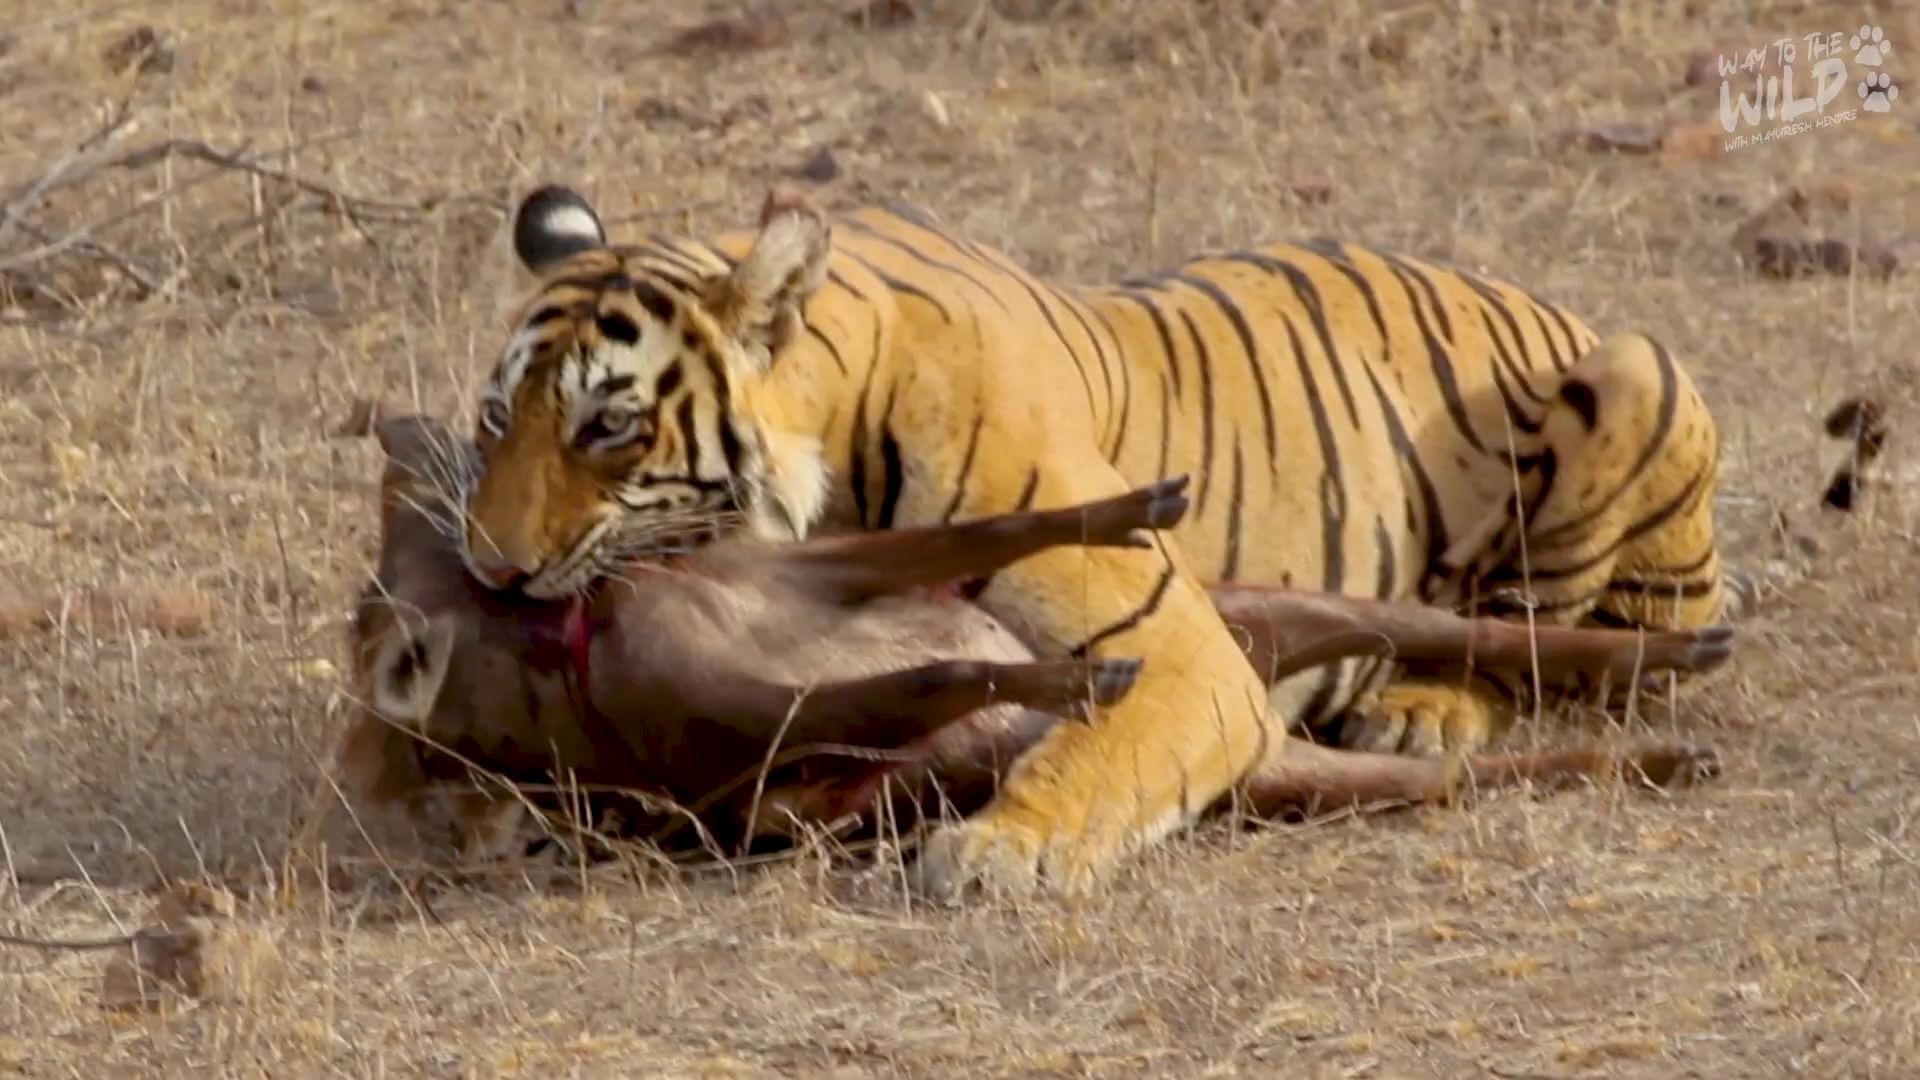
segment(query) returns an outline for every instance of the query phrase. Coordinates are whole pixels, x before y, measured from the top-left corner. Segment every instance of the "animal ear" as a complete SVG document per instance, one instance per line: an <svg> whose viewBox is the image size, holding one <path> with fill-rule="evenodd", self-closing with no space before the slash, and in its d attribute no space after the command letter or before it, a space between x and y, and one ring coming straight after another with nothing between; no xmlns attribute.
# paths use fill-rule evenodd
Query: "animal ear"
<svg viewBox="0 0 1920 1080"><path fill-rule="evenodd" d="M456 628L445 617L429 617L423 625L409 625L410 620L398 619L380 641L372 671L372 703L377 711L389 719L416 728L424 728L446 679L451 660Z"/></svg>
<svg viewBox="0 0 1920 1080"><path fill-rule="evenodd" d="M452 440L449 431L435 418L419 414L409 414L384 418L374 425L374 433L386 456L397 464L418 468L426 465L436 453L442 453Z"/></svg>
<svg viewBox="0 0 1920 1080"><path fill-rule="evenodd" d="M398 468L404 476L442 483L450 476L462 475L462 458L470 473L479 451L469 439L457 437L439 420L419 413L384 418L374 425L373 431L388 459L389 468Z"/></svg>
<svg viewBox="0 0 1920 1080"><path fill-rule="evenodd" d="M582 251L605 246L607 242L606 232L599 216L584 196L564 185L551 184L539 187L524 197L516 214L513 238L516 255L529 270L540 273L567 257Z"/></svg>
<svg viewBox="0 0 1920 1080"><path fill-rule="evenodd" d="M726 331L747 345L757 364L764 366L776 352L801 331L803 305L826 279L831 251L831 229L824 212L806 196L794 189L774 188L763 205L760 217L760 231L746 257L710 288L706 306Z"/></svg>

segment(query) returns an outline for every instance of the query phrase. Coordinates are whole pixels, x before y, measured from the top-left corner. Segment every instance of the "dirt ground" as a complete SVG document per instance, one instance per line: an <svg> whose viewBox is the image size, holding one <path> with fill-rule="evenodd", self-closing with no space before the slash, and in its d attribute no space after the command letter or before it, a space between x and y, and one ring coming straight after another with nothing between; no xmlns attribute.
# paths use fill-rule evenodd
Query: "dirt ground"
<svg viewBox="0 0 1920 1080"><path fill-rule="evenodd" d="M919 0L770 2L731 32L681 33L737 11L662 0L175 0L171 3L11 0L0 17L0 735L0 930L87 936L139 920L158 881L226 881L284 957L285 979L244 997L127 1017L97 1008L98 955L0 951L0 1070L27 1075L666 1075L1909 1076L1920 1057L1920 833L1915 467L1896 431L1886 480L1851 518L1818 512L1819 491L1842 448L1819 432L1826 408L1854 391L1910 401L1918 278L1845 273L1777 281L1742 266L1735 230L1794 187L1814 194L1830 234L1857 248L1920 232L1920 101L1727 151L1715 78L1687 87L1689 55L1881 25L1896 79L1920 52L1920 18L1894 4L1628 0L1616 4ZM331 434L363 396L462 414L521 286L502 229L514 195L547 178L587 190L623 231L746 222L770 182L803 171L830 204L905 196L1047 272L1085 281L1270 237L1329 235L1441 257L1521 280L1608 328L1650 330L1687 363L1723 425L1725 547L1737 563L1767 560L1777 511L1824 551L1747 626L1732 664L1637 723L1717 745L1727 771L1713 786L1663 795L1614 786L1292 826L1212 823L1167 841L1093 898L923 911L892 885L899 866L818 853L764 867L688 873L650 863L432 888L411 902L352 844L296 849L288 836L343 715L344 618L371 556L377 447ZM1550 719L1542 741L1599 733ZM1851 76L1827 113L1859 106Z"/></svg>

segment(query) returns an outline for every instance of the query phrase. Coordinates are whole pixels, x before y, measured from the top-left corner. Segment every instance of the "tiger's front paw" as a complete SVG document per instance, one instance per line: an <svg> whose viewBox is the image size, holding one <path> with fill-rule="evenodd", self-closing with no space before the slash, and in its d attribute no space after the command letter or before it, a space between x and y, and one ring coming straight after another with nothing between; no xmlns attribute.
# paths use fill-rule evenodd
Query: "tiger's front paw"
<svg viewBox="0 0 1920 1080"><path fill-rule="evenodd" d="M952 905L981 895L1014 899L1040 892L1069 893L1085 889L1101 868L1113 861L1114 847L1089 836L1050 835L1040 828L989 809L966 821L936 829L927 839L909 873L909 885L917 895L934 902Z"/></svg>
<svg viewBox="0 0 1920 1080"><path fill-rule="evenodd" d="M1446 683L1407 682L1394 684L1361 699L1351 710L1341 725L1340 743L1349 749L1435 758L1454 752L1472 753L1486 746L1503 731L1507 711L1474 689Z"/></svg>

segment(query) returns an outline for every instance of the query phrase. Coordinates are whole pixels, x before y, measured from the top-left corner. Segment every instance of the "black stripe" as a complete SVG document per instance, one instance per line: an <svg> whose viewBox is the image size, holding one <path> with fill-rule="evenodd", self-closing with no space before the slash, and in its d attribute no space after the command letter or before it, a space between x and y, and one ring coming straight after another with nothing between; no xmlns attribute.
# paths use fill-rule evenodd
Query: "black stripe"
<svg viewBox="0 0 1920 1080"><path fill-rule="evenodd" d="M1597 505L1592 506L1577 518L1546 530L1534 538L1540 543L1550 542L1573 531L1585 528L1602 515L1632 486L1664 447L1671 432L1678 405L1678 383L1672 357L1660 343L1649 338L1648 343L1654 350L1661 378L1661 398L1655 424L1643 443L1640 453L1619 486Z"/></svg>
<svg viewBox="0 0 1920 1080"><path fill-rule="evenodd" d="M1069 655L1075 659L1083 659L1090 655L1092 649L1102 641L1132 629L1156 612L1173 580L1174 569L1170 562L1163 569L1147 599L1131 613L1102 629L1071 649Z"/></svg>
<svg viewBox="0 0 1920 1080"><path fill-rule="evenodd" d="M984 411L976 409L967 444L960 467L958 476L953 486L953 494L941 517L942 524L950 523L965 499L968 480L978 446L984 422Z"/></svg>
<svg viewBox="0 0 1920 1080"><path fill-rule="evenodd" d="M1484 304L1499 316L1512 335L1513 349L1524 355L1527 351L1526 343L1518 322L1512 311L1491 285L1462 270L1456 276L1479 296ZM1484 308L1481 313L1484 326L1495 347L1498 359L1504 363L1508 372L1516 381L1524 394L1537 403L1545 403L1548 399L1535 390L1528 378L1531 365L1523 365L1508 348L1495 329L1490 316Z"/></svg>
<svg viewBox="0 0 1920 1080"><path fill-rule="evenodd" d="M1270 392L1265 378L1253 333L1242 312L1228 292L1210 280L1187 274L1174 274L1172 278L1208 296L1226 316L1232 325L1244 350L1255 385L1258 390L1269 462L1278 463L1277 433Z"/></svg>
<svg viewBox="0 0 1920 1080"><path fill-rule="evenodd" d="M1389 531L1383 518L1377 516L1374 540L1377 549L1378 567L1375 596L1384 599L1391 599L1396 596L1398 580L1393 535Z"/></svg>
<svg viewBox="0 0 1920 1080"><path fill-rule="evenodd" d="M1182 375L1173 341L1171 329L1157 303L1150 297L1135 290L1114 290L1113 295L1137 304L1150 316L1167 362L1166 369L1171 376L1172 390L1177 399L1183 392Z"/></svg>
<svg viewBox="0 0 1920 1080"><path fill-rule="evenodd" d="M921 208L895 203L882 208L900 219L986 265L1015 277L1026 276L1028 271L1014 263L1002 253L985 247L951 231Z"/></svg>
<svg viewBox="0 0 1920 1080"><path fill-rule="evenodd" d="M1249 264L1270 274L1277 274L1285 277L1310 318L1317 338L1349 416L1350 423L1356 427L1359 423L1356 403L1346 377L1342 356L1335 341L1318 288L1307 273L1298 266L1259 252L1242 252L1227 256L1229 260Z"/></svg>
<svg viewBox="0 0 1920 1080"><path fill-rule="evenodd" d="M1719 584L1717 579L1697 580L1682 582L1633 579L1611 579L1605 587L1607 591L1632 595L1679 596L1685 598L1697 598L1710 594Z"/></svg>
<svg viewBox="0 0 1920 1080"><path fill-rule="evenodd" d="M1692 477L1681 491L1651 514L1635 522L1600 552L1571 565L1559 567L1503 567L1488 579L1496 581L1520 580L1549 581L1576 576L1594 568L1615 555L1626 545L1666 523L1702 496L1707 489L1707 482L1714 472L1713 462ZM1529 537L1529 547L1540 543L1539 538Z"/></svg>
<svg viewBox="0 0 1920 1080"><path fill-rule="evenodd" d="M849 369L837 346L820 329L809 323L806 327L807 332L826 349L842 376L849 374Z"/></svg>
<svg viewBox="0 0 1920 1080"><path fill-rule="evenodd" d="M1453 343L1454 337L1449 315L1440 291L1435 283L1422 267L1413 264L1409 261L1390 254L1379 253L1381 258L1419 283L1427 295L1435 318L1438 322L1441 335L1449 344Z"/></svg>
<svg viewBox="0 0 1920 1080"><path fill-rule="evenodd" d="M1404 290L1428 353L1430 370L1440 390L1445 407L1456 428L1476 453L1487 454L1486 447L1473 427L1453 371L1451 358L1438 338L1434 334L1425 314L1419 303L1410 279L1396 264L1389 262L1390 270Z"/></svg>
<svg viewBox="0 0 1920 1080"><path fill-rule="evenodd" d="M1070 298L1046 282L1041 282L1040 286L1059 301L1080 326L1095 351L1103 378L1107 420L1111 421L1114 415L1114 388L1112 371L1106 350L1088 322ZM1104 431L1099 438L1105 442ZM1109 453L1109 461L1114 456Z"/></svg>
<svg viewBox="0 0 1920 1080"><path fill-rule="evenodd" d="M1488 361L1486 366L1501 401L1510 426L1528 434L1537 433L1540 429L1540 422L1531 417L1516 398L1509 386L1504 366L1496 359ZM1487 329L1497 343L1498 339L1489 321Z"/></svg>
<svg viewBox="0 0 1920 1080"><path fill-rule="evenodd" d="M1536 311L1545 311L1559 327L1565 335L1567 344L1565 349L1564 362L1558 351L1554 355L1554 362L1557 369L1562 372L1566 371L1579 357L1584 351L1578 336L1565 313L1556 305L1547 302L1529 293L1529 297L1537 306Z"/></svg>
<svg viewBox="0 0 1920 1080"><path fill-rule="evenodd" d="M1327 260L1330 266L1343 275L1360 295L1379 337L1382 355L1388 355L1392 341L1376 292L1371 282L1354 262L1344 246L1328 241L1313 246L1313 250Z"/></svg>
<svg viewBox="0 0 1920 1080"><path fill-rule="evenodd" d="M1587 618L1594 624L1603 628L1624 629L1641 629L1638 625L1631 620L1620 616L1603 608L1596 608L1587 614ZM1570 603L1564 606L1569 607L1576 606ZM1545 607L1537 610L1547 610Z"/></svg>
<svg viewBox="0 0 1920 1080"><path fill-rule="evenodd" d="M953 239L926 209L903 200L889 200L880 206L885 212L951 243Z"/></svg>
<svg viewBox="0 0 1920 1080"><path fill-rule="evenodd" d="M1281 320L1287 333L1320 447L1323 471L1320 480L1324 562L1323 587L1328 592L1344 591L1344 553L1341 537L1347 510L1347 497L1340 471L1339 453L1325 406L1306 360L1303 344L1291 318L1281 312Z"/></svg>
<svg viewBox="0 0 1920 1080"><path fill-rule="evenodd" d="M940 314L943 321L951 323L953 319L951 310L939 299L917 286L887 274L858 253L843 248L849 256L859 263L879 281L892 291L919 299L933 306Z"/></svg>
<svg viewBox="0 0 1920 1080"><path fill-rule="evenodd" d="M541 293L550 298L553 306L563 307L569 315L580 315L593 308L598 297L604 291L607 280L618 272L603 272L581 277L571 277L552 280L542 283ZM570 292L575 295L566 296Z"/></svg>
<svg viewBox="0 0 1920 1080"><path fill-rule="evenodd" d="M1422 523L1415 531L1415 536L1424 531L1426 538L1426 553L1421 585L1423 600L1430 600L1427 589L1431 576L1436 570L1448 544L1447 526L1435 487L1425 468L1421 455L1383 387L1370 366L1363 365L1378 402L1390 442L1399 458L1411 472L1420 500Z"/></svg>
<svg viewBox="0 0 1920 1080"><path fill-rule="evenodd" d="M1599 403L1593 387L1584 380L1570 375L1561 382L1557 397L1577 413L1586 432L1591 433L1597 428Z"/></svg>
<svg viewBox="0 0 1920 1080"><path fill-rule="evenodd" d="M1556 372L1564 372L1569 362L1568 358L1554 338L1536 301L1531 307L1531 315L1546 345L1551 365ZM1569 342L1569 352L1573 343Z"/></svg>
<svg viewBox="0 0 1920 1080"><path fill-rule="evenodd" d="M1123 342L1106 315L1099 307L1087 305L1115 345L1115 356L1121 375L1121 405L1114 445L1110 460L1117 463L1128 433L1131 405L1132 388L1131 381L1131 365Z"/></svg>
<svg viewBox="0 0 1920 1080"><path fill-rule="evenodd" d="M1226 527L1226 543L1220 580L1224 582L1231 582L1237 579L1242 538L1243 484L1243 465L1241 444L1237 432L1234 442L1230 497Z"/></svg>
<svg viewBox="0 0 1920 1080"><path fill-rule="evenodd" d="M1213 383L1210 354L1201 333L1188 312L1182 308L1179 313L1196 351L1201 398L1202 438L1203 442L1199 484L1194 505L1193 520L1198 520L1205 511L1210 490L1215 440L1215 416Z"/></svg>
<svg viewBox="0 0 1920 1080"><path fill-rule="evenodd" d="M698 477L699 445L694 408L696 395L688 394L682 398L674 413L675 421L680 431L681 443L684 450L686 472L689 477Z"/></svg>
<svg viewBox="0 0 1920 1080"><path fill-rule="evenodd" d="M1343 663L1337 662L1322 665L1318 685L1306 703L1302 706L1299 716L1303 726L1318 726L1323 723L1337 696Z"/></svg>
<svg viewBox="0 0 1920 1080"><path fill-rule="evenodd" d="M1718 553L1718 548L1710 544L1699 557L1678 566L1642 567L1637 571L1644 574L1672 577L1684 576L1698 573L1703 570L1714 560Z"/></svg>
<svg viewBox="0 0 1920 1080"><path fill-rule="evenodd" d="M702 357L707 364L714 389L717 425L727 476L731 478L740 476L741 443L731 423L731 387L722 359L709 352L702 352Z"/></svg>
<svg viewBox="0 0 1920 1080"><path fill-rule="evenodd" d="M605 397L624 392L629 390L637 383L637 377L631 374L619 374L604 379L593 389L596 396Z"/></svg>
<svg viewBox="0 0 1920 1080"><path fill-rule="evenodd" d="M877 360L869 368L857 401L849 441L848 483L852 491L857 519L863 528L868 527L866 482L867 416L873 384L880 365Z"/></svg>
<svg viewBox="0 0 1920 1080"><path fill-rule="evenodd" d="M1037 486L1040 478L1037 467L1030 467L1029 474L1015 503L1014 510L1022 512L1031 509L1037 490Z"/></svg>
<svg viewBox="0 0 1920 1080"><path fill-rule="evenodd" d="M645 310L662 323L672 323L676 315L676 305L673 299L650 282L636 280L628 282L632 294Z"/></svg>
<svg viewBox="0 0 1920 1080"><path fill-rule="evenodd" d="M883 419L880 437L880 447L883 471L883 489L875 528L883 530L892 528L904 485L904 475L901 449L888 420Z"/></svg>
<svg viewBox="0 0 1920 1080"><path fill-rule="evenodd" d="M674 238L658 234L651 234L648 239L648 246L636 246L626 250L627 256L652 257L668 262L692 276L686 284L676 281L670 282L685 291L713 274L713 269L688 252L683 244ZM736 262L717 250L701 245L701 250L716 257L723 265L731 268ZM658 268L649 268L658 273Z"/></svg>
<svg viewBox="0 0 1920 1080"><path fill-rule="evenodd" d="M631 318L620 312L606 311L598 314L595 319L595 327L603 338L624 345L631 346L637 344L641 336L640 327Z"/></svg>
<svg viewBox="0 0 1920 1080"><path fill-rule="evenodd" d="M743 455L742 443L727 414L722 413L717 422L727 474L736 478L742 474L741 464Z"/></svg>
<svg viewBox="0 0 1920 1080"><path fill-rule="evenodd" d="M1097 414L1095 395L1088 372L1081 358L1064 334L1061 327L1040 293L1029 278L1023 275L1013 275L1015 279L1028 294L1079 373L1085 392L1090 425Z"/></svg>
<svg viewBox="0 0 1920 1080"><path fill-rule="evenodd" d="M1161 413L1161 425L1158 460L1155 473L1155 480L1164 480L1167 476L1171 437L1172 417L1171 412L1172 400L1168 392L1168 378L1164 371L1159 374Z"/></svg>
<svg viewBox="0 0 1920 1080"><path fill-rule="evenodd" d="M898 238L883 233L856 219L847 218L842 220L847 227L899 251L925 266L959 276L986 294L989 299L1005 313L1012 315L997 293L967 270L955 264L934 258Z"/></svg>
<svg viewBox="0 0 1920 1080"><path fill-rule="evenodd" d="M857 288L841 274L837 269L830 266L828 272L828 281L846 290L868 304L874 304L874 299Z"/></svg>
<svg viewBox="0 0 1920 1080"><path fill-rule="evenodd" d="M654 394L656 403L662 401L681 386L684 376L680 363L676 362L663 367L655 383Z"/></svg>

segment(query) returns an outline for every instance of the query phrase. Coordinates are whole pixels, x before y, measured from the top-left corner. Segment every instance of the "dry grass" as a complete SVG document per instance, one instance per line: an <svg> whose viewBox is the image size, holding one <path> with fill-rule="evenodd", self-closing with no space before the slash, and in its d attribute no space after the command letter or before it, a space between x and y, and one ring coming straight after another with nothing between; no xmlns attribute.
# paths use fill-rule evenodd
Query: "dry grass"
<svg viewBox="0 0 1920 1080"><path fill-rule="evenodd" d="M121 149L172 136L238 150L357 202L181 156L98 175L28 209L49 238L102 222L87 245L0 274L0 594L73 596L71 620L1 611L0 923L35 934L90 934L136 916L155 881L207 877L241 885L279 939L291 976L276 996L129 1020L95 1008L96 958L0 952L0 1065L30 1075L925 1075L1212 1074L1589 1076L1910 1075L1920 1050L1920 917L1905 902L1915 888L1915 495L1894 484L1833 533L1822 568L1749 628L1732 667L1648 722L1716 742L1729 759L1722 783L1669 798L1606 789L1292 828L1203 828L1167 843L1091 901L911 911L885 878L814 858L734 875L639 868L440 892L430 912L399 897L365 862L289 850L288 831L341 714L342 619L371 552L376 449L327 436L358 395L384 394L450 411L494 348L516 280L500 229L510 193L547 176L577 182L631 229L747 221L767 183L827 145L843 170L828 199L905 195L1049 272L1087 278L1261 237L1324 233L1441 255L1529 281L1607 327L1644 326L1682 354L1724 421L1727 548L1757 559L1774 505L1806 523L1835 451L1817 419L1841 393L1872 384L1901 397L1917 313L1913 280L1771 282L1743 275L1727 241L1743 218L1789 185L1841 178L1860 184L1856 223L1873 234L1916 230L1920 99L1880 117L1729 154L1600 155L1553 139L1568 124L1661 117L1697 127L1714 119L1713 91L1680 89L1689 49L1885 23L1906 71L1920 25L1892 4L1639 0L1607 5L1102 0L1055 4L922 0L905 28L861 29L843 19L851 0L795 0L766 50L652 51L703 15L668 0L102 3L14 0L0 28L0 199L72 150L114 100L131 102ZM0 267L37 246L19 229L0 244ZM127 34L155 28L159 53Z"/></svg>

